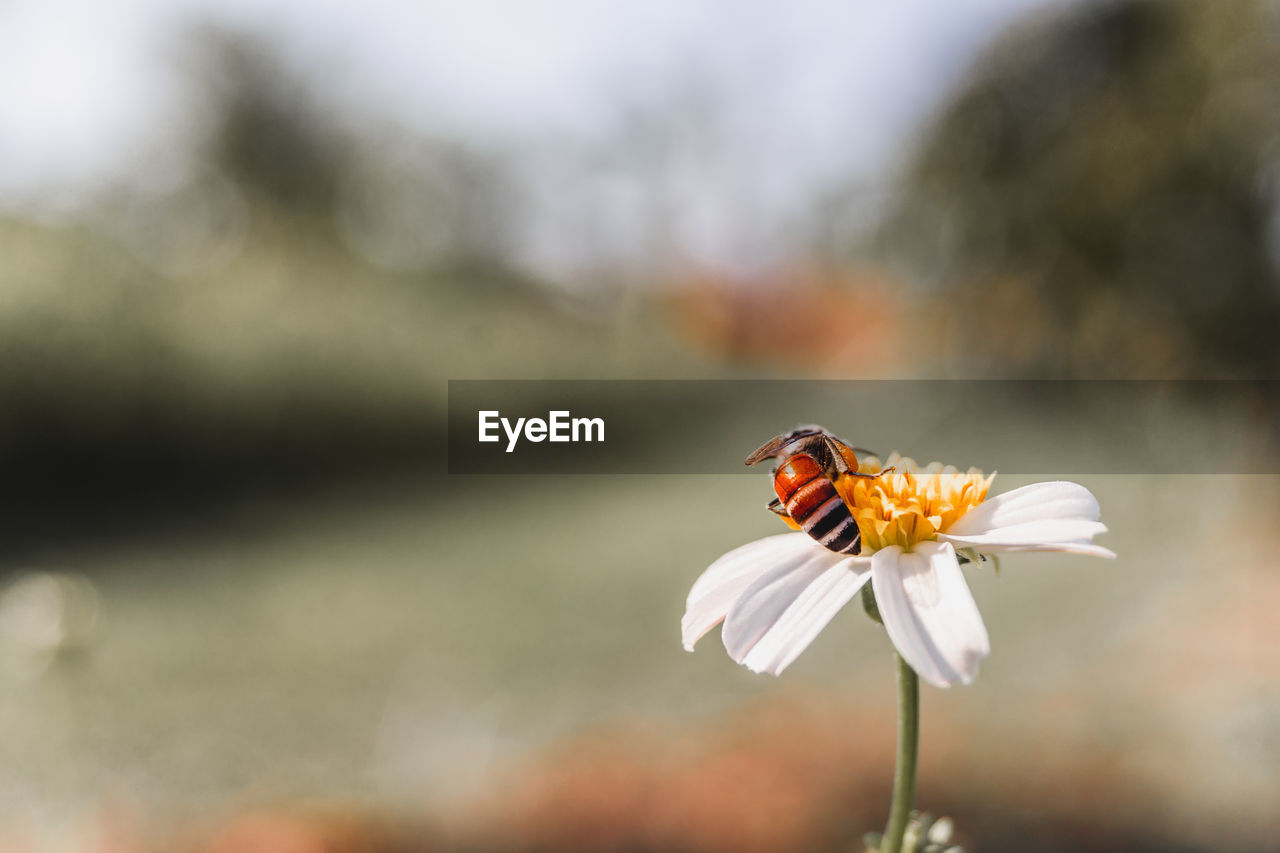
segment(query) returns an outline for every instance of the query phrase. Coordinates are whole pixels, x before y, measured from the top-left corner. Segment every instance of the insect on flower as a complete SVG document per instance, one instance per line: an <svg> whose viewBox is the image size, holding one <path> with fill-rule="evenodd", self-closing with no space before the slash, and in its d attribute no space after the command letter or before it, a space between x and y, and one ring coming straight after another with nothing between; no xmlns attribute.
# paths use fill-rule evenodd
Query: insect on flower
<svg viewBox="0 0 1280 853"><path fill-rule="evenodd" d="M746 458L747 466L753 466L769 458L780 460L770 473L777 497L767 507L827 549L838 553L857 554L861 548L858 527L846 505L836 491L834 483L841 476L873 478L871 474L859 473L858 450L870 456L870 451L854 448L819 426L803 426L772 439Z"/></svg>
<svg viewBox="0 0 1280 853"><path fill-rule="evenodd" d="M772 536L737 548L714 562L693 584L681 625L685 649L722 621L722 639L731 658L757 672L781 673L869 581L890 641L923 679L939 687L971 683L989 649L988 634L961 570L957 548L974 557L1004 551L1058 551L1113 558L1114 553L1090 541L1105 530L1096 499L1083 485L1063 481L1036 483L987 499L992 477L973 468L965 472L935 463L920 469L912 459L891 455L883 467L875 456L858 457L856 451L818 427L806 427L771 440L747 461L783 455L774 479L782 504L805 531ZM845 530L832 543L848 540L842 513L831 502L824 484L828 482L857 528L857 551L847 542L840 551L824 546L827 534L813 533L835 516L834 530ZM803 455L813 463L803 462L788 471L788 462ZM807 487L817 496L796 500Z"/></svg>

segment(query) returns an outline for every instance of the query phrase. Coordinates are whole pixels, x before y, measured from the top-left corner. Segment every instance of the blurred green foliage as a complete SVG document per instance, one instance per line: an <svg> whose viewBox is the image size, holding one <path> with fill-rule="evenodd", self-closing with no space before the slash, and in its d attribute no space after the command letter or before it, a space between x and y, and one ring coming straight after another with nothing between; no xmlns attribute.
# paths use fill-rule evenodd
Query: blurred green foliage
<svg viewBox="0 0 1280 853"><path fill-rule="evenodd" d="M1046 376L1276 376L1280 365L1280 234L1280 107L1280 67L1274 4L1249 0L1174 3L1128 0L1068 7L1015 27L998 39L922 141L883 233L888 250L921 281L932 285L954 330L954 357L964 368L982 373Z"/></svg>

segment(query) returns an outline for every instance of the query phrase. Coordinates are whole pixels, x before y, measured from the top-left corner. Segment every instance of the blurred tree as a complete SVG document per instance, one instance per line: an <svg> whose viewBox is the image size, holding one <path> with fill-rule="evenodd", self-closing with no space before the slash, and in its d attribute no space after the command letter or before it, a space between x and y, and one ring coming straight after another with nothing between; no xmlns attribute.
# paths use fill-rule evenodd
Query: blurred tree
<svg viewBox="0 0 1280 853"><path fill-rule="evenodd" d="M1277 269L1280 55L1277 51L1275 7L1255 0L1125 1L1088 4L1016 27L999 39L923 141L886 222L881 244L938 292L954 336L944 355L949 364L987 372L1030 375L1275 376L1280 369L1280 273Z"/></svg>
<svg viewBox="0 0 1280 853"><path fill-rule="evenodd" d="M189 30L183 42L183 60L192 66L192 103L205 105L195 146L208 172L242 190L255 208L297 219L312 238L318 228L324 237L335 217L345 247L379 265L404 271L427 268L489 273L506 267L514 228L512 212L520 200L508 175L497 159L458 142L437 139L395 127L319 91L314 70L291 68L277 45L251 33L208 25Z"/></svg>
<svg viewBox="0 0 1280 853"><path fill-rule="evenodd" d="M333 116L285 66L275 48L251 34L203 25L187 35L187 59L194 62L195 76L213 115L206 156L229 177L262 198L293 209L329 209L335 199L337 168L348 142Z"/></svg>

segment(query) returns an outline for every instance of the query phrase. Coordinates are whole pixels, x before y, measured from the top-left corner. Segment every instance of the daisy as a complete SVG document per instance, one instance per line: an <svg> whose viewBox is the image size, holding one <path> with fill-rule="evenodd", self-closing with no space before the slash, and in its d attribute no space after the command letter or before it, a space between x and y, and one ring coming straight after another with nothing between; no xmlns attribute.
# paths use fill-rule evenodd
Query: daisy
<svg viewBox="0 0 1280 853"><path fill-rule="evenodd" d="M962 472L935 462L921 470L912 459L891 455L881 474L871 479L843 474L834 483L861 532L861 552L853 557L826 549L802 531L763 538L731 551L715 561L692 586L682 624L683 646L691 652L697 640L720 622L726 651L736 661L755 671L777 675L787 668L831 620L870 581L880 617L896 650L919 676L937 687L972 683L980 662L989 653L988 633L961 571L960 556L977 563L984 555L1003 551L1057 551L1115 558L1111 550L1091 544L1091 538L1106 531L1095 496L1078 483L1056 481L1028 485L987 499L992 479L976 469ZM882 471L880 460L868 456L859 463L859 472L872 474Z"/></svg>

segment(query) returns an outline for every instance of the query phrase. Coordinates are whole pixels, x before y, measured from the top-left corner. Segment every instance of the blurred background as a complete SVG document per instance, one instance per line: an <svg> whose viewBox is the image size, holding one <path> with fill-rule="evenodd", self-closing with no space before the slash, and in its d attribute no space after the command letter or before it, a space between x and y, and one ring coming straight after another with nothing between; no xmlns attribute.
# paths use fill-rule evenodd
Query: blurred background
<svg viewBox="0 0 1280 853"><path fill-rule="evenodd" d="M1280 379L1280 7L1256 0L705 3L471 3L8 0L0 8L0 451L5 486L0 558L0 848L6 851L360 853L505 850L747 851L852 850L888 809L895 711L891 651L884 634L852 608L780 679L753 675L729 661L711 635L693 656L680 650L677 626L689 584L720 552L776 530L764 476L447 477L443 457L448 378L1065 378ZM952 815L967 849L986 851L1276 851L1280 784L1280 477L1135 474L1118 459L1113 473L1081 478L1100 498L1118 562L1024 554L970 578L994 645L975 687L925 693L921 807ZM1275 438L1275 399L1229 409L1170 400L1164 428L1244 438L1199 452L1248 460ZM998 469L1000 440L1038 430L1032 398L993 407L991 458L949 461ZM812 416L777 411L776 433Z"/></svg>

